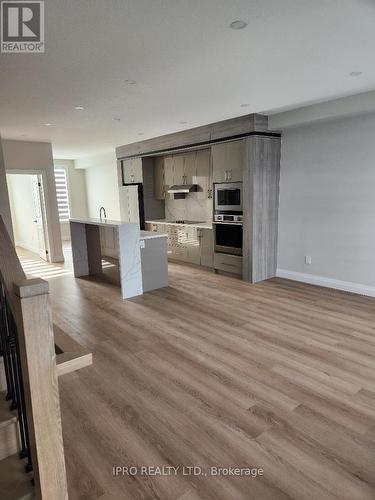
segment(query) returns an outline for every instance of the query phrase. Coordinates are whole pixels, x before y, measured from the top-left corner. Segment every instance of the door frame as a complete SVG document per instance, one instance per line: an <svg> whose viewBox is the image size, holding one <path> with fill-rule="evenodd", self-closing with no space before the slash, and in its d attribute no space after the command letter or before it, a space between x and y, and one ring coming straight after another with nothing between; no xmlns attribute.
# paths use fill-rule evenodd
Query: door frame
<svg viewBox="0 0 375 500"><path fill-rule="evenodd" d="M27 169L7 169L5 174L12 175L23 175L38 176L38 182L42 182L39 191L42 214L43 227L45 243L46 251L46 261L49 262L51 261L50 247L50 231L47 214L49 209L48 198L45 194L47 189L47 174L45 170Z"/></svg>

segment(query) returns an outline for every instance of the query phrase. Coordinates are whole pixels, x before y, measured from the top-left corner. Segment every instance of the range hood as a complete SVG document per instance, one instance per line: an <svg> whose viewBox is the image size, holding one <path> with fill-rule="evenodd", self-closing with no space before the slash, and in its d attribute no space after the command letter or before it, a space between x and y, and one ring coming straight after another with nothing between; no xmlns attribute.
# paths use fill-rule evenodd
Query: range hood
<svg viewBox="0 0 375 500"><path fill-rule="evenodd" d="M174 195L174 199L183 199L187 196L186 195L192 192L196 192L198 187L196 184L185 184L181 185L175 185L171 186L168 190L168 194L169 193Z"/></svg>
<svg viewBox="0 0 375 500"><path fill-rule="evenodd" d="M188 193L197 191L197 185L195 184L184 184L182 185L175 185L171 186L168 190L168 193L173 194L188 194Z"/></svg>

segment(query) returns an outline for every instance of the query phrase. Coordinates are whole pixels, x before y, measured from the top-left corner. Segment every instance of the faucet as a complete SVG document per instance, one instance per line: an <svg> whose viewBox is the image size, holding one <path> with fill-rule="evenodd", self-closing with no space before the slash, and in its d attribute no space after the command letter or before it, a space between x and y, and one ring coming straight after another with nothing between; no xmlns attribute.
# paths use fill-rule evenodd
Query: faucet
<svg viewBox="0 0 375 500"><path fill-rule="evenodd" d="M104 219L106 219L107 218L106 213L106 211L104 207L102 206L100 209L100 219L102 222L102 210L104 213Z"/></svg>

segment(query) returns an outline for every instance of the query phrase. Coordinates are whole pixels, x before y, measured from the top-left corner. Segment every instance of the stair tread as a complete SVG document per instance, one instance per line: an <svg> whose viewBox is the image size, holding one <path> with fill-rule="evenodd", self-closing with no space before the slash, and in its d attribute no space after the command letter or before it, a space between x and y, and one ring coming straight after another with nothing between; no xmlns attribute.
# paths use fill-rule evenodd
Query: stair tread
<svg viewBox="0 0 375 500"><path fill-rule="evenodd" d="M16 412L11 412L9 408L10 404L9 401L6 401L5 398L6 393L3 391L4 392L0 392L0 427L1 427L15 423L18 419Z"/></svg>
<svg viewBox="0 0 375 500"><path fill-rule="evenodd" d="M31 474L27 474L24 469L25 462L19 459L18 455L13 455L0 461L0 484L1 500L30 500L35 498L35 491L31 481Z"/></svg>

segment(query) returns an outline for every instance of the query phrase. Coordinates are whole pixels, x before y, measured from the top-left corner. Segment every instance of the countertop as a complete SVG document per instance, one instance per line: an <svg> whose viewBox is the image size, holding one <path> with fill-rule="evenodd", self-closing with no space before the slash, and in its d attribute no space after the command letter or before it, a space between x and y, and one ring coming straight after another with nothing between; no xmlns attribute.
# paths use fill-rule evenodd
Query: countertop
<svg viewBox="0 0 375 500"><path fill-rule="evenodd" d="M148 239L159 238L163 237L167 238L168 236L167 234L163 234L157 233L150 231L142 231L141 229L140 234L140 239Z"/></svg>
<svg viewBox="0 0 375 500"><path fill-rule="evenodd" d="M147 220L146 223L157 224L178 225L184 225L192 227L207 229L213 229L212 222L201 222L185 224L173 222L164 219L160 219L158 220Z"/></svg>
<svg viewBox="0 0 375 500"><path fill-rule="evenodd" d="M102 220L98 218L84 218L86 219L70 218L70 222L92 225L102 226L103 227L116 228L123 225L130 224L122 221L108 220L106 219ZM146 231L140 230L140 239L150 239L163 237L167 237L167 234L163 234L157 233L150 231Z"/></svg>
<svg viewBox="0 0 375 500"><path fill-rule="evenodd" d="M126 222L105 219L93 218L86 218L82 219L76 218L70 218L69 221L72 222L86 224L103 226L104 227L117 227L126 224Z"/></svg>

